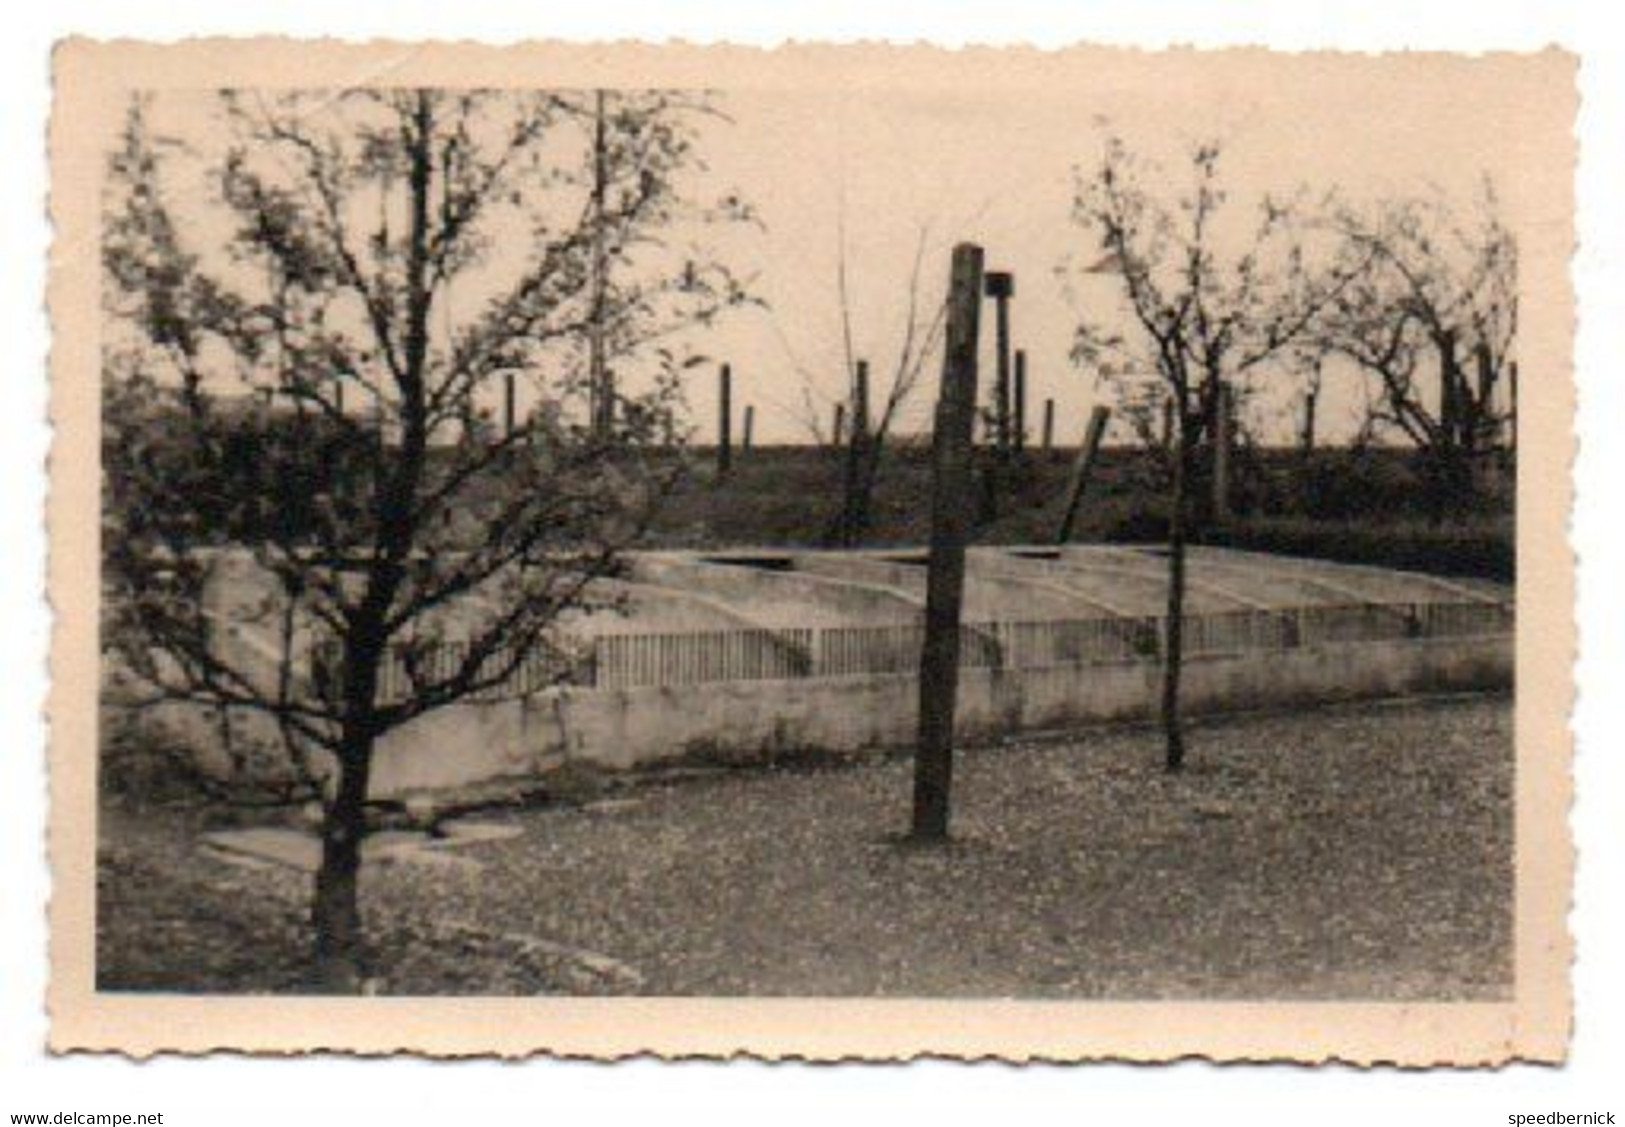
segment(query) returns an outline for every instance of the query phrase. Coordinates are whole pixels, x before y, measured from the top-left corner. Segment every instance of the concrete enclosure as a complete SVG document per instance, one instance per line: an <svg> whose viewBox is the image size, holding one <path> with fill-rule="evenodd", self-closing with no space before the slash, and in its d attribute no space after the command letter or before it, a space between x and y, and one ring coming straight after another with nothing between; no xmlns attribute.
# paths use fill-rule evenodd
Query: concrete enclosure
<svg viewBox="0 0 1625 1127"><path fill-rule="evenodd" d="M443 710L387 736L379 753L372 783L380 797L451 788L492 780L533 776L574 759L621 769L685 756L747 760L787 753L849 753L905 746L912 742L917 715L917 678L905 673L855 677L722 682L703 687L557 691L515 701L459 706ZM1195 657L1185 668L1184 701L1194 713L1507 686L1512 678L1511 646L1505 637L1482 636L1399 642L1346 643L1305 650ZM1160 668L1152 662L1128 662L1009 671L961 669L956 730L962 742L987 742L1007 734L1153 717L1158 695Z"/></svg>
<svg viewBox="0 0 1625 1127"><path fill-rule="evenodd" d="M781 753L852 752L907 744L914 736L925 570L919 550L840 552L764 550L755 552L651 552L632 558L626 579L605 584L606 607L573 615L560 626L581 639L589 658L569 687L506 693L442 708L387 734L378 749L372 787L380 797L534 775L573 759L618 768L686 756L752 758ZM1185 699L1192 712L1509 686L1513 678L1511 591L1423 575L1198 547L1190 552ZM979 742L1011 733L1152 716L1160 686L1166 563L1157 547L1076 546L1064 548L975 548L968 555L958 720L959 739ZM223 570L216 601L222 615L264 601L250 573L235 562ZM219 719L169 711L218 770L239 759L221 754ZM219 634L246 661L258 652L252 630L238 623ZM233 716L230 738L270 742L269 726Z"/></svg>

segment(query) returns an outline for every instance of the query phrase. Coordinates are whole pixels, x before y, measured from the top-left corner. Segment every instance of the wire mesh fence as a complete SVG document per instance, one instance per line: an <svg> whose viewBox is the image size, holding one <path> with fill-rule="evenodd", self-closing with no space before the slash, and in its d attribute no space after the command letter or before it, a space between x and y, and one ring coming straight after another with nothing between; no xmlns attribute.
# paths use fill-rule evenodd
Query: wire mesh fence
<svg viewBox="0 0 1625 1127"><path fill-rule="evenodd" d="M380 697L391 701L454 678L470 676L483 686L470 696L476 700L508 699L566 685L586 689L615 689L812 678L832 678L915 673L919 670L924 637L922 622L609 635L579 640L574 650L531 651L514 661L510 652L496 649L471 665L469 643L452 641L394 647L380 669ZM1511 633L1515 623L1511 603L1482 602L1323 604L1279 610L1247 610L1187 615L1183 621L1183 652L1192 656L1258 653L1334 644ZM1166 648L1166 620L1155 615L1048 620L1005 620L964 623L959 637L959 663L962 668L1016 670L1097 663L1159 662ZM316 674L336 685L336 650L327 646L314 657Z"/></svg>

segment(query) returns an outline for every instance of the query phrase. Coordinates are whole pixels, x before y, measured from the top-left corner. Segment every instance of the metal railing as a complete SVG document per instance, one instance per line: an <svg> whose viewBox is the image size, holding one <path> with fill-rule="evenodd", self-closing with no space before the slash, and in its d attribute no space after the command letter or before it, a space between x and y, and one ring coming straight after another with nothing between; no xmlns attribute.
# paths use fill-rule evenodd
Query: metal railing
<svg viewBox="0 0 1625 1127"><path fill-rule="evenodd" d="M615 689L788 679L832 678L915 673L919 668L925 628L915 622L862 626L796 627L644 634L618 632L580 640L577 652L569 657L555 652L526 654L502 687L481 691L474 699L507 699L565 685L586 689ZM1247 610L1187 615L1184 620L1183 652L1193 657L1278 651L1329 644L1504 634L1514 629L1514 611L1510 603L1468 602L1326 604L1278 610ZM959 663L964 668L1018 670L1099 663L1159 662L1166 646L1165 619L1159 616L970 622L961 626ZM455 676L468 657L467 643L442 642L429 646L404 646L393 649L381 668L380 693L384 700L397 699L422 684ZM499 653L486 657L487 668L498 670L506 657Z"/></svg>
<svg viewBox="0 0 1625 1127"><path fill-rule="evenodd" d="M599 688L619 688L706 683L720 681L750 681L807 677L813 672L810 651L814 631L803 627L780 630L759 629L653 634L607 634L590 641L586 683Z"/></svg>

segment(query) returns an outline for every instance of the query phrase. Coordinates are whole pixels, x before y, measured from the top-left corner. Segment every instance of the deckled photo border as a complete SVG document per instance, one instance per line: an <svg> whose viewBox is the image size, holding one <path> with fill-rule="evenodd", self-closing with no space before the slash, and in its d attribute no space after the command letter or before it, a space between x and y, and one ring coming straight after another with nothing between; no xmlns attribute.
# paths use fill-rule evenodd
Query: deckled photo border
<svg viewBox="0 0 1625 1127"><path fill-rule="evenodd" d="M1568 265L1574 248L1575 59L1557 50L1530 55L1282 55L1259 49L1154 52L1082 47L1064 50L801 45L774 50L629 43L589 46L301 42L267 39L156 44L69 42L57 48L51 138L51 459L49 590L55 618L50 692L51 1048L129 1053L340 1050L369 1054L725 1057L845 1059L969 1058L1167 1060L1182 1057L1471 1065L1564 1058L1571 1025L1569 906L1574 861L1569 828L1575 601L1570 547L1574 306ZM1525 371L1543 373L1520 389L1517 525L1515 991L1507 1003L1389 1004L984 1001L980 1000L193 997L96 992L94 976L99 573L100 197L105 139L129 89L371 85L563 86L665 85L725 88L965 84L1037 89L1107 69L1124 77L1198 72L1236 88L1268 81L1279 67L1424 68L1446 83L1463 68L1499 68L1540 95L1525 119L1538 125L1515 139L1526 175L1505 200L1516 229L1539 233L1520 247L1520 355Z"/></svg>

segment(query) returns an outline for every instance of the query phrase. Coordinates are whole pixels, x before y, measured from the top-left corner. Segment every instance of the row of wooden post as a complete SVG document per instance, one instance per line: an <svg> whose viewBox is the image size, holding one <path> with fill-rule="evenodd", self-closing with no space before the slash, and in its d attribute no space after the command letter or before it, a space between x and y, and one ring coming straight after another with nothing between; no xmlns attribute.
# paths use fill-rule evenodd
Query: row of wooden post
<svg viewBox="0 0 1625 1127"><path fill-rule="evenodd" d="M720 474L731 472L733 451L733 396L731 364L723 363L719 369L717 465ZM1014 352L1013 411L1012 445L1017 453L1025 451L1027 387L1026 352L1019 349ZM867 436L870 426L870 404L867 360L855 362L853 402L863 420L858 432ZM1046 454L1055 448L1055 401L1047 396L1043 402L1040 449ZM832 405L831 441L834 446L843 446L848 440L848 403L843 400ZM740 449L745 452L752 448L755 406L747 403L743 408ZM510 433L513 425L513 389L511 377L507 390L507 422Z"/></svg>

